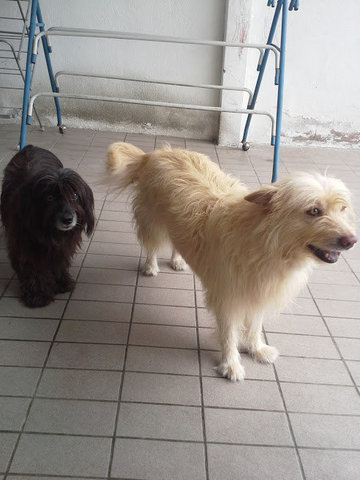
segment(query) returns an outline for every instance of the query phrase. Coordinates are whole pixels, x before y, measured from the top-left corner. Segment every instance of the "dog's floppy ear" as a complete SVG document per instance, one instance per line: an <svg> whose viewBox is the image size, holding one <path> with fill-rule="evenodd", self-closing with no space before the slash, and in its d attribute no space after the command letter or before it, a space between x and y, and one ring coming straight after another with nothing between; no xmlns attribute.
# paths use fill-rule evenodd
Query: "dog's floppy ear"
<svg viewBox="0 0 360 480"><path fill-rule="evenodd" d="M83 188L83 206L85 214L86 229L85 231L88 237L92 234L95 225L94 208L94 199L92 189L84 181Z"/></svg>
<svg viewBox="0 0 360 480"><path fill-rule="evenodd" d="M245 200L249 202L254 203L266 209L269 209L270 205L270 203L273 197L277 190L278 189L274 186L265 186L251 193L244 197Z"/></svg>

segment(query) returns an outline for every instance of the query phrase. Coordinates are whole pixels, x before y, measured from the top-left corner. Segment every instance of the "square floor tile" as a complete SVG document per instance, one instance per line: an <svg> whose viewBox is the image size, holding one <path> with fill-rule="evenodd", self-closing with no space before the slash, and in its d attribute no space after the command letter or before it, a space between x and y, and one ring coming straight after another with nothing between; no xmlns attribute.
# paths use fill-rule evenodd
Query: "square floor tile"
<svg viewBox="0 0 360 480"><path fill-rule="evenodd" d="M204 402L205 406L236 408L246 408L260 410L276 410L281 411L284 409L278 387L276 382L253 380L248 379L243 382L234 383L222 378L212 378L203 378L203 388Z"/></svg>
<svg viewBox="0 0 360 480"><path fill-rule="evenodd" d="M44 364L50 346L49 342L16 341L14 340L0 340L0 365L40 367Z"/></svg>
<svg viewBox="0 0 360 480"><path fill-rule="evenodd" d="M133 324L131 328L129 344L143 346L167 347L197 349L197 333L195 328L190 327L157 325L139 324Z"/></svg>
<svg viewBox="0 0 360 480"><path fill-rule="evenodd" d="M319 308L323 316L328 317L336 317L355 318L360 319L360 303L356 302L337 300L324 300L318 299L316 301Z"/></svg>
<svg viewBox="0 0 360 480"><path fill-rule="evenodd" d="M139 258L135 256L125 256L120 254L116 255L96 254L93 255L88 253L85 258L83 265L83 267L97 268L106 269L127 270L138 271Z"/></svg>
<svg viewBox="0 0 360 480"><path fill-rule="evenodd" d="M358 480L360 468L360 457L358 451L324 450L300 449L300 455L307 480L327 480L331 479L342 480Z"/></svg>
<svg viewBox="0 0 360 480"><path fill-rule="evenodd" d="M283 448L252 446L226 445L208 445L209 476L210 480L232 480L236 479L267 480L278 480L282 479L301 480L302 478L300 467L294 448Z"/></svg>
<svg viewBox="0 0 360 480"><path fill-rule="evenodd" d="M41 380L36 396L43 397L77 399L106 400L117 400L121 379L121 372L97 371L71 370L51 369L46 369Z"/></svg>
<svg viewBox="0 0 360 480"><path fill-rule="evenodd" d="M160 324L189 326L196 327L195 316L195 309L191 307L177 307L157 305L143 305L135 304L133 318L133 323L141 323Z"/></svg>
<svg viewBox="0 0 360 480"><path fill-rule="evenodd" d="M322 385L302 384L282 383L281 387L284 397L287 409L291 412L295 412L333 414L337 414L360 415L360 404L357 393L354 387L346 386L334 386Z"/></svg>
<svg viewBox="0 0 360 480"><path fill-rule="evenodd" d="M117 322L106 322L70 320L63 320L56 337L56 341L71 342L97 343L118 344L126 344L130 324Z"/></svg>
<svg viewBox="0 0 360 480"><path fill-rule="evenodd" d="M28 432L82 435L101 436L112 436L114 431L115 421L117 406L116 402L101 402L73 400L41 399L35 399L31 407L28 418L26 422L24 430Z"/></svg>
<svg viewBox="0 0 360 480"><path fill-rule="evenodd" d="M78 283L75 288L72 295L72 299L77 300L94 300L114 302L125 302L129 303L133 302L135 287L131 286L126 286L110 285L112 286L98 284L94 284Z"/></svg>
<svg viewBox="0 0 360 480"><path fill-rule="evenodd" d="M200 407L189 407L169 405L158 405L129 403L121 403L118 421L117 436L124 437L153 438L171 440L194 441L203 441L202 422L202 416Z"/></svg>
<svg viewBox="0 0 360 480"><path fill-rule="evenodd" d="M5 472L11 457L18 435L14 433L4 433L0 432L0 472Z"/></svg>
<svg viewBox="0 0 360 480"><path fill-rule="evenodd" d="M309 357L330 358L335 359L339 358L339 354L330 337L326 337L303 335L277 334L268 332L267 337L269 344L277 347L281 355L288 356L300 356Z"/></svg>
<svg viewBox="0 0 360 480"><path fill-rule="evenodd" d="M136 284L137 272L130 270L111 269L99 268L82 268L79 276L78 281L83 283L104 284L108 285L110 289L112 285L126 285L131 286Z"/></svg>
<svg viewBox="0 0 360 480"><path fill-rule="evenodd" d="M9 430L16 431L20 430L25 420L26 414L30 403L30 399L23 398L9 397L0 397L0 430Z"/></svg>
<svg viewBox="0 0 360 480"><path fill-rule="evenodd" d="M318 316L298 315L282 314L280 315L266 318L264 322L264 328L266 332L296 334L327 336L328 332L322 318Z"/></svg>
<svg viewBox="0 0 360 480"><path fill-rule="evenodd" d="M360 338L360 319L342 318L336 318L326 317L325 320L328 327L330 331L333 336L338 336L353 337Z"/></svg>
<svg viewBox="0 0 360 480"><path fill-rule="evenodd" d="M11 467L11 472L34 474L42 474L92 476L106 476L110 458L111 442L110 438L49 435L33 434L23 434L21 438L13 461Z"/></svg>
<svg viewBox="0 0 360 480"><path fill-rule="evenodd" d="M186 349L148 347L130 346L128 348L126 364L126 370L131 371L155 373L163 373L185 375L199 375L199 370L198 351Z"/></svg>
<svg viewBox="0 0 360 480"><path fill-rule="evenodd" d="M136 303L147 304L166 305L186 307L194 307L195 304L193 291L185 290L162 288L158 288L138 287L136 297Z"/></svg>
<svg viewBox="0 0 360 480"><path fill-rule="evenodd" d="M315 316L319 314L318 310L313 299L297 297L293 303L288 305L281 313L288 314L299 314L306 315Z"/></svg>
<svg viewBox="0 0 360 480"><path fill-rule="evenodd" d="M37 341L35 340L51 341L53 338L58 325L58 320L45 319L29 318L0 317L0 338L4 339L23 340L30 340Z"/></svg>
<svg viewBox="0 0 360 480"><path fill-rule="evenodd" d="M101 370L121 370L123 366L125 346L121 345L111 345L91 344L81 343L83 344L67 343L54 343L49 356L47 367L60 368L88 369Z"/></svg>
<svg viewBox="0 0 360 480"><path fill-rule="evenodd" d="M35 390L38 379L41 373L41 368L4 367L0 366L0 395L21 396L32 396Z"/></svg>
<svg viewBox="0 0 360 480"><path fill-rule="evenodd" d="M292 413L290 419L298 447L336 448L359 450L360 446L360 417L351 416L329 415L318 415L298 414Z"/></svg>
<svg viewBox="0 0 360 480"><path fill-rule="evenodd" d="M275 367L280 381L310 383L316 383L344 385L352 385L352 382L343 361L339 360L305 358L291 357L281 357L275 362Z"/></svg>
<svg viewBox="0 0 360 480"><path fill-rule="evenodd" d="M200 395L200 383L198 377L173 375L142 373L134 373L126 372L125 375L122 396L122 401L144 402L153 403L187 405L197 406L201 404Z"/></svg>
<svg viewBox="0 0 360 480"><path fill-rule="evenodd" d="M335 341L344 359L351 360L360 360L360 337L359 339L347 338L340 338L336 337Z"/></svg>
<svg viewBox="0 0 360 480"><path fill-rule="evenodd" d="M205 408L206 435L208 442L225 443L254 444L293 446L293 442L291 437L287 419L284 413L278 412L265 412L253 410L238 410L214 408Z"/></svg>
<svg viewBox="0 0 360 480"><path fill-rule="evenodd" d="M347 361L346 363L354 380L356 384L356 385L360 386L360 362L351 361Z"/></svg>
<svg viewBox="0 0 360 480"><path fill-rule="evenodd" d="M137 479L151 478L152 479L162 479L181 480L185 479L198 480L206 480L205 467L205 457L203 445L194 443L161 441L133 439L118 439L115 444L114 457L111 474L114 477Z"/></svg>
<svg viewBox="0 0 360 480"><path fill-rule="evenodd" d="M131 314L131 304L112 302L90 301L74 300L70 300L65 311L64 316L65 319L83 320L96 320L103 321L103 320L115 322L129 322Z"/></svg>

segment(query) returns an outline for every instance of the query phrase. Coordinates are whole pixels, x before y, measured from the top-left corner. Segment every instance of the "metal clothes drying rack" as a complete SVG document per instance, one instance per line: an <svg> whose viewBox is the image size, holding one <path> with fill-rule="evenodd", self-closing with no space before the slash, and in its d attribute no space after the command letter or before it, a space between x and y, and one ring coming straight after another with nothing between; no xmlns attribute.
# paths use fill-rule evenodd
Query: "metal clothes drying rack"
<svg viewBox="0 0 360 480"><path fill-rule="evenodd" d="M22 85L17 82L17 78L21 77L22 82L25 82L24 70L21 64L23 54L27 52L26 42L28 31L28 20L30 8L30 0L7 0L9 5L5 12L0 16L0 20L11 25L5 29L0 28L0 55L1 63L0 70L1 80L0 89L12 91L23 91ZM0 110L4 110L0 114L0 118L5 119L15 118L21 111L21 106L8 104L0 106ZM43 129L41 122L36 110L34 110L41 129ZM26 4L26 8L23 8L22 2Z"/></svg>
<svg viewBox="0 0 360 480"><path fill-rule="evenodd" d="M300 0L277 0L274 15L266 44L259 44L191 39L100 30L73 28L53 27L46 30L42 17L39 0L31 0L32 4L30 20L28 48L23 103L23 110L20 141L20 148L25 147L27 127L31 122L34 103L39 97L54 97L57 114L57 124L62 134L65 128L62 121L59 98L65 98L91 100L129 104L145 105L206 111L247 114L247 119L242 140L243 150L249 150L247 139L251 120L253 115L263 115L269 118L271 122L271 143L274 147L272 182L277 181L280 146L281 122L282 117L285 55L287 24L287 10L298 10ZM146 42L161 42L177 44L205 45L210 46L251 48L259 51L258 76L254 91L244 87L173 82L161 80L144 80L113 75L107 76L79 72L59 71L54 75L49 54L52 52L49 36L62 36L132 40ZM192 87L217 90L233 90L246 92L249 96L248 104L246 109L175 103L93 95L60 92L59 77L66 75L132 81L186 87ZM278 87L276 119L270 112L255 109L257 99L270 52L274 53L275 67L275 83ZM40 92L30 97L30 90L40 39L42 43L52 90L51 92ZM280 16L282 16L281 27L281 42L280 47L272 43ZM276 0L267 0L267 6L275 7ZM36 27L39 31L36 35Z"/></svg>

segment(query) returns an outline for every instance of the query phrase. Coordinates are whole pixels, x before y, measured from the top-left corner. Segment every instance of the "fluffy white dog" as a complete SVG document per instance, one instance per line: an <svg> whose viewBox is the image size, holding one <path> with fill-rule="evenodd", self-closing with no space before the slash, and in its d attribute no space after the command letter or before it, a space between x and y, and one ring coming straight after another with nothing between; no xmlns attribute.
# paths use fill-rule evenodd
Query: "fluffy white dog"
<svg viewBox="0 0 360 480"><path fill-rule="evenodd" d="M340 180L316 174L297 173L274 184L250 193L246 186L223 172L207 156L194 152L167 148L147 154L133 145L121 142L110 145L108 152L108 170L119 189L133 186L133 207L138 237L147 252L144 275L158 275L157 251L165 241L173 245L171 264L175 270L182 270L187 263L200 279L206 290L207 305L216 315L222 360L217 369L219 374L234 381L243 379L245 372L240 362L239 346L240 342L257 361L273 363L278 355L277 349L264 343L261 338L263 315L269 311L279 311L297 295L306 282L312 266L317 262L335 263L342 250L351 248L357 240L352 223L352 213L349 191Z"/></svg>

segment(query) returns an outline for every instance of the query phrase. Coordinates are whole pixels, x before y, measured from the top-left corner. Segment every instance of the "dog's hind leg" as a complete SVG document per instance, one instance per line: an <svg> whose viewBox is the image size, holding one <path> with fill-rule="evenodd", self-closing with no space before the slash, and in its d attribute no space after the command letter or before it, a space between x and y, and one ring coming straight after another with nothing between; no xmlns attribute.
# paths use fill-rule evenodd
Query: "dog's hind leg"
<svg viewBox="0 0 360 480"><path fill-rule="evenodd" d="M273 363L277 358L279 354L278 350L274 347L268 345L263 342L261 337L262 327L262 315L252 315L246 317L245 326L245 330L243 335L243 339L244 345L248 350L251 355L258 361L264 363Z"/></svg>
<svg viewBox="0 0 360 480"><path fill-rule="evenodd" d="M182 271L186 269L187 265L186 263L178 251L173 247L172 254L170 262L171 267L175 270L178 271Z"/></svg>
<svg viewBox="0 0 360 480"><path fill-rule="evenodd" d="M245 375L245 370L240 361L240 354L238 350L239 338L239 326L237 320L233 318L225 316L217 317L219 339L221 347L222 360L220 364L217 368L217 372L222 376L228 378L233 381L243 380Z"/></svg>

